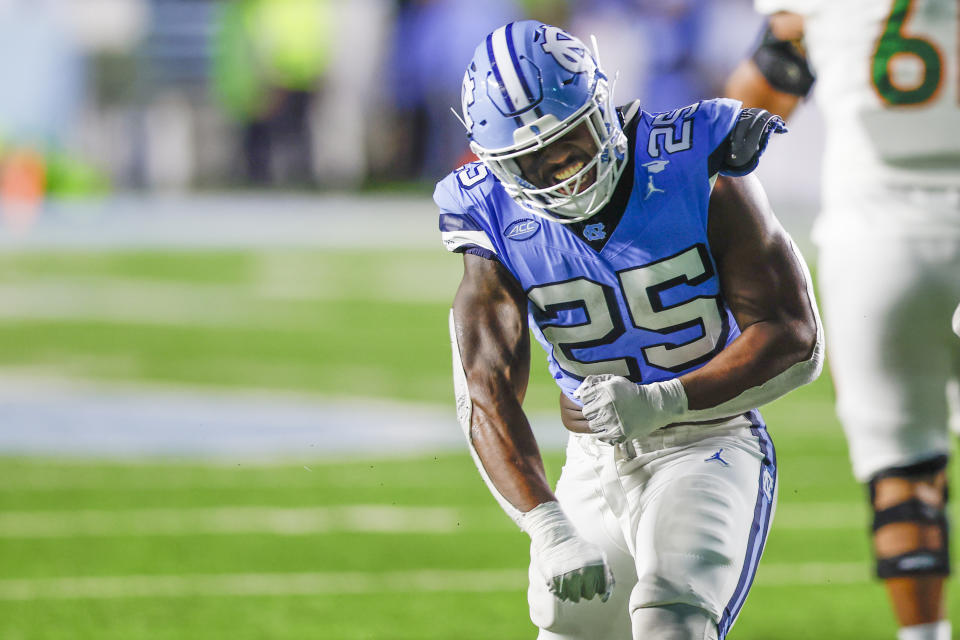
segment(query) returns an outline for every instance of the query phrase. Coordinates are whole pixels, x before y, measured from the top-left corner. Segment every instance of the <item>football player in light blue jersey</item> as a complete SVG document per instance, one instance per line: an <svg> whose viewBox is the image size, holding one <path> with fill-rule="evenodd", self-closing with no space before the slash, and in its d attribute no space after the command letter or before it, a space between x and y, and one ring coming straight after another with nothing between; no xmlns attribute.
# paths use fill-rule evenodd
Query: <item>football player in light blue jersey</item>
<svg viewBox="0 0 960 640"><path fill-rule="evenodd" d="M529 611L543 638L725 638L743 605L762 552L776 503L777 469L773 446L757 407L818 376L824 351L819 318L804 262L770 210L759 184L750 176L771 134L784 130L780 119L762 110L743 110L735 100L710 100L658 114L644 113L637 102L614 110L608 79L585 44L558 28L528 20L499 27L480 44L464 75L461 116L478 161L459 168L439 183L435 194L446 249L464 254L464 274L450 317L458 417L481 475L503 508L531 538ZM565 465L555 493L547 483L537 445L522 408L529 372L529 327L546 352L551 371L561 389L561 419L571 433Z"/></svg>

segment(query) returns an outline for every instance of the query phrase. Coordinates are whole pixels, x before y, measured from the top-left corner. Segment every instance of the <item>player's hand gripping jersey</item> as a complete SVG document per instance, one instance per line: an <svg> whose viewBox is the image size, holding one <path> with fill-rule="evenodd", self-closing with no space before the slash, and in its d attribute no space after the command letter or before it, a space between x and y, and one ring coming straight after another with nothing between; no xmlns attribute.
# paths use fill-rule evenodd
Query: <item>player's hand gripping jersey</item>
<svg viewBox="0 0 960 640"><path fill-rule="evenodd" d="M643 384L676 377L704 364L739 335L739 330L722 295L707 235L709 199L720 156L741 113L739 102L719 98L661 114L637 113L624 128L630 140L630 160L612 202L627 202L619 221L603 212L581 223L565 225L539 216L519 206L480 162L465 165L439 182L434 197L441 210L440 228L445 246L449 251L474 253L500 261L518 281L528 297L530 325L548 355L550 371L569 398L588 374L615 374ZM747 173L755 166L758 154L736 173Z"/></svg>

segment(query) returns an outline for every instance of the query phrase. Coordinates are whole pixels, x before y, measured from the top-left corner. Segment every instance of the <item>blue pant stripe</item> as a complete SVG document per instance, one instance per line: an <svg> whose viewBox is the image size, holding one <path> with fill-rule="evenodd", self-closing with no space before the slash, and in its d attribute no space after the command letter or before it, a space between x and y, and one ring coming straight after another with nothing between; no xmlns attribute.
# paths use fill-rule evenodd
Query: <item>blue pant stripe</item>
<svg viewBox="0 0 960 640"><path fill-rule="evenodd" d="M718 636L720 640L724 639L735 621L746 599L756 573L770 527L773 503L772 499L776 489L776 456L774 446L758 413L754 411L749 414L753 426L750 431L759 439L760 449L764 456L759 479L757 499L743 567L735 590L722 615L718 625ZM764 488L764 478L768 473L774 482L770 489L770 498Z"/></svg>

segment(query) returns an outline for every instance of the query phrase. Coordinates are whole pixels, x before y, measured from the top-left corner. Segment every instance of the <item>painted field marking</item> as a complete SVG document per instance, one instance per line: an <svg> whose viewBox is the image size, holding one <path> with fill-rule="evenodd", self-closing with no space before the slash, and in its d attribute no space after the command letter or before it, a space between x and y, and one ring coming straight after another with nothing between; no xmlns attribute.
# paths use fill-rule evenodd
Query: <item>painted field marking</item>
<svg viewBox="0 0 960 640"><path fill-rule="evenodd" d="M0 512L0 538L49 538L79 536L115 536L266 533L277 535L301 535L337 532L403 533L454 533L465 529L460 524L465 515L470 515L471 531L480 527L498 529L504 524L489 514L489 509L448 507L421 507L378 505L342 505L326 507L282 508L251 506L200 508L167 508L108 510L76 510ZM844 503L809 503L801 505L781 506L774 520L773 528L784 530L821 530L858 529L866 526L866 512L864 506Z"/></svg>
<svg viewBox="0 0 960 640"><path fill-rule="evenodd" d="M527 572L519 569L495 569L491 570L420 570L377 573L355 572L334 572L255 574L204 574L169 576L133 575L129 576L10 579L0 580L0 601L21 601L55 599L95 599L218 596L273 596L431 592L472 592L523 591L527 586ZM870 579L866 563L800 564L761 564L757 584L761 586L803 586L865 583Z"/></svg>
<svg viewBox="0 0 960 640"><path fill-rule="evenodd" d="M815 502L811 503L780 503L775 514L772 525L774 529L809 530L842 529L862 529L866 531L870 523L866 503L824 502Z"/></svg>
<svg viewBox="0 0 960 640"><path fill-rule="evenodd" d="M108 277L62 278L31 278L24 284L0 284L0 295L10 302L0 309L0 317L7 319L58 319L89 320L167 325L212 326L267 326L268 317L258 307L258 299L239 285L162 282Z"/></svg>
<svg viewBox="0 0 960 640"><path fill-rule="evenodd" d="M49 538L83 536L114 536L263 533L278 535L301 535L334 532L406 533L454 533L459 527L460 510L444 507L402 507L382 505L347 505L343 506L297 508L237 507L145 509L111 511L94 510L34 512L0 512L0 538Z"/></svg>
<svg viewBox="0 0 960 640"><path fill-rule="evenodd" d="M871 568L867 562L849 562L827 563L810 562L806 563L765 563L761 560L756 579L756 584L761 586L780 587L854 584L867 583L872 579Z"/></svg>
<svg viewBox="0 0 960 640"><path fill-rule="evenodd" d="M319 276L337 271L338 265L329 260L306 258L298 262L282 256L258 256L259 270L254 281L237 283L210 283L103 275L19 275L14 282L0 282L0 296L5 302L0 308L0 319L75 319L171 325L236 327L299 326L303 321L285 321L276 313L263 311L271 307L264 302L324 302L369 299L410 302L444 302L449 300L458 283L449 276L454 270L438 271L429 264L401 264L379 269L363 280L364 288L342 278ZM421 286L425 275L433 277L434 286Z"/></svg>
<svg viewBox="0 0 960 640"><path fill-rule="evenodd" d="M111 493L134 492L161 492L171 490L294 489L382 487L383 479L377 475L366 476L360 475L343 478L325 478L320 482L304 473L301 477L286 475L269 476L260 472L273 468L286 472L291 466L290 458L286 458L281 462L268 459L261 460L253 458L242 462L253 468L249 477L216 476L200 479L189 475L168 477L146 480L140 474L127 477L110 474L90 474L84 469L71 480L66 473L46 477L32 470L19 475L13 473L0 475L0 482L5 482L6 486L0 486L0 493L45 492L57 492L66 490L107 491ZM417 489L435 489L435 480L408 476L390 478L390 488ZM342 463L341 459L331 458L308 459L307 465L314 470ZM234 459L226 457L224 465L235 464ZM157 473L165 473L170 469L162 469Z"/></svg>

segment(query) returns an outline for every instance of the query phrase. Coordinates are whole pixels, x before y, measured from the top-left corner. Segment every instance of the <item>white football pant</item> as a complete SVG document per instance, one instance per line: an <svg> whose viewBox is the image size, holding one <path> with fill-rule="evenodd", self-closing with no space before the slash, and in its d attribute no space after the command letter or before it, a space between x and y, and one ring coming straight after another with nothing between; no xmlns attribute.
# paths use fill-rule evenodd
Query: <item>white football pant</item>
<svg viewBox="0 0 960 640"><path fill-rule="evenodd" d="M819 261L819 281L829 361L837 393L837 411L847 436L855 476L862 482L885 468L909 465L950 451L948 426L960 432L960 342L951 330L951 318L960 296L960 237L947 235L936 238L832 238L822 246Z"/></svg>
<svg viewBox="0 0 960 640"><path fill-rule="evenodd" d="M529 603L532 621L540 628L540 640L648 639L657 640L723 638L742 607L760 559L775 507L777 471L773 446L765 430L752 427L748 420L740 418L720 426L681 426L664 429L628 445L610 446L588 435L572 434L567 449L567 457L556 491L559 502L580 533L606 552L616 583L608 603L596 599L574 603L560 601L547 590L535 565L530 567Z"/></svg>

